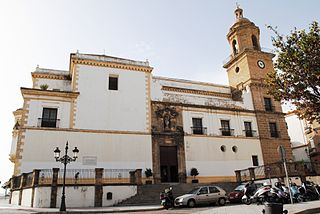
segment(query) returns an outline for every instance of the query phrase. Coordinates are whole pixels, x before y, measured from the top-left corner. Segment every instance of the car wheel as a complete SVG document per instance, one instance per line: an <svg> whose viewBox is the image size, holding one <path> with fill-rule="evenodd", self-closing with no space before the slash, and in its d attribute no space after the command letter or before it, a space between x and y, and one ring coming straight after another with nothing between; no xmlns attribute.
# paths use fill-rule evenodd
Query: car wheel
<svg viewBox="0 0 320 214"><path fill-rule="evenodd" d="M191 208L195 207L195 200L194 199L190 199L187 204L188 207Z"/></svg>
<svg viewBox="0 0 320 214"><path fill-rule="evenodd" d="M220 206L224 206L226 203L226 199L224 198L219 198L218 203Z"/></svg>

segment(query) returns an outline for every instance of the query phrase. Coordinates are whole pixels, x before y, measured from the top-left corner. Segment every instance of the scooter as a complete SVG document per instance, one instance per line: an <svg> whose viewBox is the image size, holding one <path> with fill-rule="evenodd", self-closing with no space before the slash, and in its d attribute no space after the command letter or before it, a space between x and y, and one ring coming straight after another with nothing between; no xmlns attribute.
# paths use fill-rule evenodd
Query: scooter
<svg viewBox="0 0 320 214"><path fill-rule="evenodd" d="M318 190L312 183L308 182L303 182L300 188L299 187L299 192L301 193L303 198L306 200L318 200L320 195Z"/></svg>
<svg viewBox="0 0 320 214"><path fill-rule="evenodd" d="M172 187L169 187L171 188L165 190L164 192L160 193L160 196L161 204L164 208L168 210L170 208L174 207L174 199L172 191Z"/></svg>
<svg viewBox="0 0 320 214"><path fill-rule="evenodd" d="M244 195L242 198L242 202L248 205L249 205L252 203L256 203L261 204L266 201L269 201L269 199L271 196L270 191L271 193L271 189L270 185L266 184L263 185L265 186L260 187L251 197L247 192L248 188L245 187L244 190Z"/></svg>

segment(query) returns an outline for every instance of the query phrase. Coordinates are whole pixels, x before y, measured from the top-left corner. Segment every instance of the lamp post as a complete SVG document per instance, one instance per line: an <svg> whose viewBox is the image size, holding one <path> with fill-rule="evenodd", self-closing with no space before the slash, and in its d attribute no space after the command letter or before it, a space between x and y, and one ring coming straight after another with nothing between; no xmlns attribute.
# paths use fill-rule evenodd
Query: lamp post
<svg viewBox="0 0 320 214"><path fill-rule="evenodd" d="M73 151L73 157L68 156L68 140L66 143L65 149L65 153L61 158L60 156L60 152L61 152L57 146L55 150L54 151L54 156L57 162L60 162L64 164L63 182L63 186L62 193L61 202L60 211L66 211L65 196L65 186L66 168L67 164L73 161L77 161L75 160L79 157L78 156L79 151L76 146L72 151Z"/></svg>

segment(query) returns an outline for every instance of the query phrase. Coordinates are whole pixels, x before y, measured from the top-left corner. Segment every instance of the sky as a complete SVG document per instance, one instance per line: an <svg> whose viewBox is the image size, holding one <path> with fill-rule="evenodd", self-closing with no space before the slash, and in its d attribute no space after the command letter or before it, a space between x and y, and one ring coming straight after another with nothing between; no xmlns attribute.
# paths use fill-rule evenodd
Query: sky
<svg viewBox="0 0 320 214"><path fill-rule="evenodd" d="M287 34L295 28L300 29L307 28L312 21L319 21L319 15L320 1L316 0L303 1L299 0L270 0L266 1L240 0L124 0L53 0L0 0L0 67L2 76L0 80L0 94L2 101L0 107L0 181L5 182L11 177L13 170L13 164L8 160L11 144L12 130L14 123L13 111L21 107L23 101L20 91L20 87L32 87L31 73L38 65L43 68L69 70L69 54L77 51L81 53L102 54L136 60L148 61L153 68L153 75L214 83L228 85L227 75L222 66L223 62L231 53L226 37L230 26L235 22L234 10L237 2L244 11L244 16L260 27L260 43L262 47L272 49L271 37L273 34L265 25L277 26L280 33Z"/></svg>

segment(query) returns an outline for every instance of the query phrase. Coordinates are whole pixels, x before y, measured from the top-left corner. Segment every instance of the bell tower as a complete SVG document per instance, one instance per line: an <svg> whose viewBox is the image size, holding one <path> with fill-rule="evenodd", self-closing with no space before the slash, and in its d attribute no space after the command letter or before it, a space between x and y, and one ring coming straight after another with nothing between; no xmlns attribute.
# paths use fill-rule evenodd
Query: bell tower
<svg viewBox="0 0 320 214"><path fill-rule="evenodd" d="M260 30L255 24L248 19L244 18L243 11L238 5L235 11L236 21L230 28L227 38L231 49L231 54L225 62L223 67L227 69L228 77L230 86L239 90L243 90L250 91L252 97L253 105L257 120L259 136L263 156L264 164L273 163L280 160L280 155L278 152L278 146L283 145L286 150L286 156L287 160L292 160L292 152L285 122L284 114L282 110L280 102L274 100L272 96L268 95L266 88L265 81L268 72L274 69L272 59L276 55L262 50L260 44Z"/></svg>

